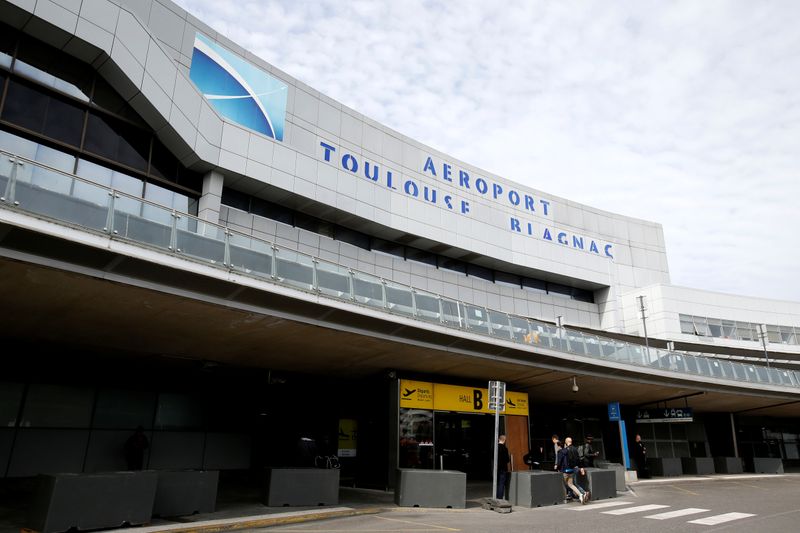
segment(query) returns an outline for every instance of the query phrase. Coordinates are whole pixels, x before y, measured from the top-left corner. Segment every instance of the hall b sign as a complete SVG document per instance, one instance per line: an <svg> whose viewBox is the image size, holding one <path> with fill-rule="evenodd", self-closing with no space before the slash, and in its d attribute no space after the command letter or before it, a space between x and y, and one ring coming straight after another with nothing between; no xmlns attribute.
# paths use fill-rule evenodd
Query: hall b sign
<svg viewBox="0 0 800 533"><path fill-rule="evenodd" d="M474 413L491 413L495 412L490 408L490 394L487 388L457 386L409 380L400 380L400 407L405 408ZM506 391L505 398L505 409L501 412L506 415L515 415L528 416L528 395L525 393Z"/></svg>
<svg viewBox="0 0 800 533"><path fill-rule="evenodd" d="M683 408L644 409L637 410L636 423L662 423L685 422L693 422L693 410L688 406Z"/></svg>

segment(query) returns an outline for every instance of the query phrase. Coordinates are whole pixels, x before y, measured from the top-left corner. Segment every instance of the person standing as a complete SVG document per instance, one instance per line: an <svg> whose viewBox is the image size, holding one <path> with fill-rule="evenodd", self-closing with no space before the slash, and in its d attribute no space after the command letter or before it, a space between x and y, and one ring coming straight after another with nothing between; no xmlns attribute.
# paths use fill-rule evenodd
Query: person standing
<svg viewBox="0 0 800 533"><path fill-rule="evenodd" d="M580 456L578 450L573 446L571 436L564 439L564 447L558 452L557 468L563 475L565 484L575 495L582 504L586 504L590 496L589 492L584 490L577 482L576 475L579 473L584 476L585 470L580 464Z"/></svg>
<svg viewBox="0 0 800 533"><path fill-rule="evenodd" d="M649 477L646 466L646 447L642 440L640 435L636 433L633 449L633 457L636 464L637 477L640 479L644 479Z"/></svg>
<svg viewBox="0 0 800 533"><path fill-rule="evenodd" d="M579 453L583 467L592 467L593 469L595 458L601 454L593 448L593 439L592 435L587 435L585 438L585 443L579 447Z"/></svg>
<svg viewBox="0 0 800 533"><path fill-rule="evenodd" d="M128 470L134 471L143 469L144 455L145 451L149 446L149 442L144 433L144 427L138 426L133 434L127 440L124 446L124 452Z"/></svg>
<svg viewBox="0 0 800 533"><path fill-rule="evenodd" d="M554 470L558 470L558 454L562 447L557 434L553 434L551 438L553 445L553 456Z"/></svg>
<svg viewBox="0 0 800 533"><path fill-rule="evenodd" d="M508 449L505 444L506 440L506 435L500 434L498 440L498 447L497 484L497 489L496 498L499 500L505 499L506 490L506 486L509 479L509 471L510 455Z"/></svg>

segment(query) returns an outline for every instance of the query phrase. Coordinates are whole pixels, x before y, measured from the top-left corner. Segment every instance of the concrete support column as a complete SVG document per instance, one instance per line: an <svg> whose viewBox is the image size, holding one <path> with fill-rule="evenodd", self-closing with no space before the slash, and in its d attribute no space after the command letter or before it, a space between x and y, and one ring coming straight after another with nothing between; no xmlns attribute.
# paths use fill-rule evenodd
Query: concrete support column
<svg viewBox="0 0 800 533"><path fill-rule="evenodd" d="M198 217L203 220L213 223L219 223L220 212L221 208L221 197L224 180L224 175L217 171L210 171L203 177L202 195L199 201L198 213Z"/></svg>

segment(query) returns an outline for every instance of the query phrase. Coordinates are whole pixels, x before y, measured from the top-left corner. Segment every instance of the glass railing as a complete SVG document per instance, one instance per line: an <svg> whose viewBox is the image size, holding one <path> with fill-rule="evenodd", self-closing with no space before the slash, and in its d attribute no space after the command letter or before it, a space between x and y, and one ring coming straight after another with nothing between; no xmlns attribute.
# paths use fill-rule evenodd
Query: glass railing
<svg viewBox="0 0 800 533"><path fill-rule="evenodd" d="M800 388L800 372L651 348L586 333L456 300L349 268L261 240L142 199L134 197L20 157L0 152L0 206L29 213L85 229L95 231L219 268L326 297L349 302L384 312L532 347L543 347L592 359L703 377Z"/></svg>

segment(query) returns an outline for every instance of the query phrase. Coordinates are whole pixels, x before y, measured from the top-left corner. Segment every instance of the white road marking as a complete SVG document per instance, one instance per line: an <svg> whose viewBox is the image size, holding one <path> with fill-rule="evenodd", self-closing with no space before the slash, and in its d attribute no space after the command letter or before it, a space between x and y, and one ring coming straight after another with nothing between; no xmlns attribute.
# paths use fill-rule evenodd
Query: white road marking
<svg viewBox="0 0 800 533"><path fill-rule="evenodd" d="M755 514L734 512L732 512L687 522L691 524L708 525L715 525L731 521L745 518L755 516Z"/></svg>
<svg viewBox="0 0 800 533"><path fill-rule="evenodd" d="M667 505L649 504L651 505L644 505L608 511L604 511L603 514L616 515L623 515L649 511L659 509L670 507Z"/></svg>
<svg viewBox="0 0 800 533"><path fill-rule="evenodd" d="M658 520L662 520L706 512L708 512L708 509L694 508L687 508L678 510L651 515L644 517L646 518Z"/></svg>
<svg viewBox="0 0 800 533"><path fill-rule="evenodd" d="M575 511L582 511L595 510L605 508L615 507L623 505L628 505L633 502L625 501L608 501L610 502L596 503L589 503L591 504L575 507L571 507L568 509Z"/></svg>

